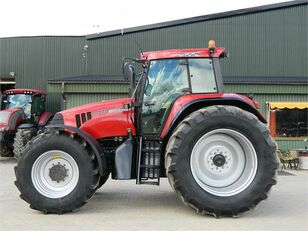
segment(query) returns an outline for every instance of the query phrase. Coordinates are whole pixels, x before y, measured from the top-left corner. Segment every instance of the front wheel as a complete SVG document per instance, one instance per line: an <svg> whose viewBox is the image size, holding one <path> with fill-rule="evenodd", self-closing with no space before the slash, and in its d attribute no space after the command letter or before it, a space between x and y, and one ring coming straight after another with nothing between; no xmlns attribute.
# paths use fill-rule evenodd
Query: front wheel
<svg viewBox="0 0 308 231"><path fill-rule="evenodd" d="M87 201L94 193L99 181L99 174L96 157L82 140L67 135L63 133L53 132L55 133L43 133L34 138L31 143L28 143L18 161L17 167L15 167L15 171L16 179L15 183L21 193L20 197L24 200L29 203L31 208L47 213L57 213L59 214L71 211L84 205Z"/></svg>
<svg viewBox="0 0 308 231"><path fill-rule="evenodd" d="M239 213L250 209L266 198L271 186L276 183L275 176L277 165L277 161L275 157L276 145L270 136L268 130L265 125L258 120L253 114L233 106L212 106L207 108L198 110L187 117L184 121L180 123L171 137L167 146L165 161L165 165L169 182L185 203L196 209L200 214L210 214L217 217L222 216L238 216Z"/></svg>
<svg viewBox="0 0 308 231"><path fill-rule="evenodd" d="M27 129L18 129L15 136L14 140L13 147L14 158L18 160L20 157L24 147L37 133L37 129L35 128L31 128Z"/></svg>

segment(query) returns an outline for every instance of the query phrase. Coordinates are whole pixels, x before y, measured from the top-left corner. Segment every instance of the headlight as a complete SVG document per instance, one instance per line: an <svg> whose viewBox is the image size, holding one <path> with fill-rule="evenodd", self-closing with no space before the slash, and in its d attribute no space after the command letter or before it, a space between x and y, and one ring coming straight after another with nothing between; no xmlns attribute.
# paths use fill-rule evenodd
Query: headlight
<svg viewBox="0 0 308 231"><path fill-rule="evenodd" d="M5 127L0 127L0 132L8 131L9 129L9 127L7 126L3 126Z"/></svg>

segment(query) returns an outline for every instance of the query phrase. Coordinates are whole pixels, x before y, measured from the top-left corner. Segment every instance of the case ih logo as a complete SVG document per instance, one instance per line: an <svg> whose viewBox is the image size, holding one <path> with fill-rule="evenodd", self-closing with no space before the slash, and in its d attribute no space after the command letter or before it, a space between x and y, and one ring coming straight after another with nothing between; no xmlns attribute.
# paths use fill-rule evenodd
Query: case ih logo
<svg viewBox="0 0 308 231"><path fill-rule="evenodd" d="M94 112L93 113L93 117L99 116L107 113L115 113L120 112L127 111L127 109L115 108L117 109L104 109Z"/></svg>
<svg viewBox="0 0 308 231"><path fill-rule="evenodd" d="M186 53L179 53L178 56L181 57L197 57L200 55L198 53L200 52L188 52Z"/></svg>

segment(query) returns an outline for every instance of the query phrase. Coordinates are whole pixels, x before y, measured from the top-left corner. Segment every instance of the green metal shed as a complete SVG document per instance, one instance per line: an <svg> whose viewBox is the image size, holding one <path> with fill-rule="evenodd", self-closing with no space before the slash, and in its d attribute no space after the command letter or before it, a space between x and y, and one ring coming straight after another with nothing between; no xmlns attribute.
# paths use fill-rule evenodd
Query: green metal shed
<svg viewBox="0 0 308 231"><path fill-rule="evenodd" d="M121 98L128 97L128 83L124 81L123 77L113 76L77 76L75 77L69 77L58 79L48 81L48 93L53 96L55 100L54 105L57 104L54 109L59 108L62 110L67 109L81 105L89 103L96 102L104 100Z"/></svg>

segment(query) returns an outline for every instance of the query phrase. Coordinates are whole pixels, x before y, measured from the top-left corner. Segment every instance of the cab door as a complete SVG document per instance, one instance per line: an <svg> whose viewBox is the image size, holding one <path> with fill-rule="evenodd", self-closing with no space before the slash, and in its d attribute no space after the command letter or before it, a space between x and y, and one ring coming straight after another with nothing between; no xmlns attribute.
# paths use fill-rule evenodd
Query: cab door
<svg viewBox="0 0 308 231"><path fill-rule="evenodd" d="M151 61L148 72L148 80L145 89L142 106L142 115L141 124L142 134L159 134L162 128L163 123L165 118L172 103L180 96L187 93L187 92L191 93L191 89L190 85L188 69L188 63L187 59L166 59L162 60L157 60Z"/></svg>

